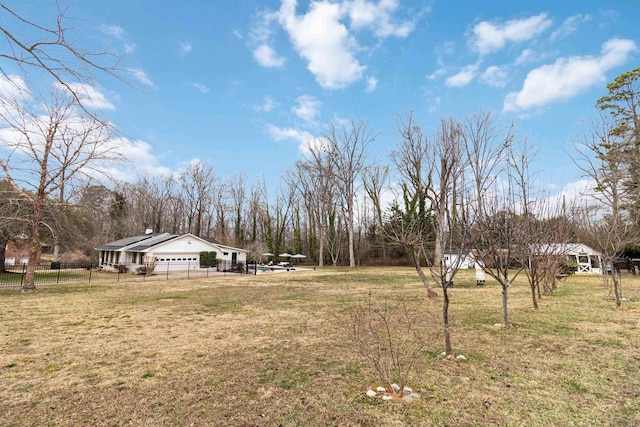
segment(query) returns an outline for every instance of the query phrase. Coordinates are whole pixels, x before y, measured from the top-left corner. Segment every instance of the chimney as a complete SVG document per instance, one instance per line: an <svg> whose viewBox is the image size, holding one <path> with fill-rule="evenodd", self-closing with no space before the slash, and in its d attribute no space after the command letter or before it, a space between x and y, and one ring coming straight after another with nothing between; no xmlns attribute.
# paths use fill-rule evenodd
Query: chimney
<svg viewBox="0 0 640 427"><path fill-rule="evenodd" d="M153 233L153 229L149 228L148 227L145 231L145 235L148 235Z"/></svg>

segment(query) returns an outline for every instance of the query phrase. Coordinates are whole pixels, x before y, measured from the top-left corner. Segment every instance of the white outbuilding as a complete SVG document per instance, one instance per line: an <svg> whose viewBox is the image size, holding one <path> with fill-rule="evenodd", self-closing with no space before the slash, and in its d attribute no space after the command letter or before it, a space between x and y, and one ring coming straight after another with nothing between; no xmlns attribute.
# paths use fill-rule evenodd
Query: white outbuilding
<svg viewBox="0 0 640 427"><path fill-rule="evenodd" d="M582 243L551 243L538 246L533 252L541 255L545 254L564 255L577 263L578 267L576 274L602 274L602 258L601 254L590 247Z"/></svg>

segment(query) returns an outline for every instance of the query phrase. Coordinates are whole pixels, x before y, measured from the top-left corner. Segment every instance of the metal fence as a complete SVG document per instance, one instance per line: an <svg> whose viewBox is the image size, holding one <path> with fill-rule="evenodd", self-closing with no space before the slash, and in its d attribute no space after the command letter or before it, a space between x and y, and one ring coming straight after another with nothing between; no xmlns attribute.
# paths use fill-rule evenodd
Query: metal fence
<svg viewBox="0 0 640 427"><path fill-rule="evenodd" d="M122 282L127 281L164 280L203 278L229 274L254 274L253 270L243 263L233 263L221 260L216 266L208 267L200 267L197 263L175 262L161 268L155 268L149 272L139 269L140 265L131 265L121 264L114 268L104 268L90 264L51 263L37 265L35 275L35 286L44 285L72 283ZM5 265L5 271L0 273L0 287L22 287L26 274L26 265Z"/></svg>

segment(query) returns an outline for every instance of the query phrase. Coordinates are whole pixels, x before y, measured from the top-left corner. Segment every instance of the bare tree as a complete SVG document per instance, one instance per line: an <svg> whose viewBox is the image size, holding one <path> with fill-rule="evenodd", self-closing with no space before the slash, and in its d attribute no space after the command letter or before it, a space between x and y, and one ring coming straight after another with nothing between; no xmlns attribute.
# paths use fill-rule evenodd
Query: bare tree
<svg viewBox="0 0 640 427"><path fill-rule="evenodd" d="M43 102L39 108L44 108L44 114L32 110L20 100L3 99L0 108L0 120L3 128L0 134L0 144L3 155L0 159L0 167L13 190L20 195L21 202L32 206L32 214L27 218L21 218L28 223L30 229L29 250L29 261L23 291L36 291L34 281L36 262L40 253L40 230L47 201L51 196L60 192L64 185L78 175L103 176L108 172L105 168L111 163L123 160L119 143L111 137L110 127L101 121L82 113L73 97L64 92L56 91L50 100Z"/></svg>
<svg viewBox="0 0 640 427"><path fill-rule="evenodd" d="M182 191L186 201L185 205L188 213L188 227L189 231L197 236L202 236L203 224L203 219L211 204L212 197L219 181L211 165L198 161L194 161L180 176L180 180Z"/></svg>
<svg viewBox="0 0 640 427"><path fill-rule="evenodd" d="M356 194L361 175L367 167L366 156L368 148L373 142L375 138L368 129L365 121L351 121L349 125L344 125L340 132L333 124L330 132L325 136L326 144L325 148L329 155L328 159L331 165L330 170L335 179L344 202L343 207L347 223L349 254L349 264L352 268L356 266L356 262L354 244L355 210Z"/></svg>
<svg viewBox="0 0 640 427"><path fill-rule="evenodd" d="M245 236L244 235L243 218L242 216L246 199L246 174L242 173L237 173L228 179L228 187L232 204L231 208L234 214L234 244L240 248L244 243Z"/></svg>
<svg viewBox="0 0 640 427"><path fill-rule="evenodd" d="M432 219L428 211L427 202L427 189L433 185L433 175L435 166L431 154L433 147L427 136L423 132L422 128L413 122L413 116L410 112L405 121L399 120L399 131L402 138L397 149L391 152L391 159L397 170L401 179L402 205L397 202L393 205L386 221L385 234L392 244L401 248L411 257L414 267L431 298L437 296L431 285L430 281L421 264L423 259L427 262L429 252L434 238L433 228L430 223Z"/></svg>
<svg viewBox="0 0 640 427"><path fill-rule="evenodd" d="M317 237L319 267L324 266L324 259L326 247L329 237L329 225L330 219L335 211L336 201L338 192L337 187L332 169L333 165L330 159L330 155L323 145L314 145L310 143L308 147L308 154L300 161L296 163L295 178L292 183L302 196L315 226ZM331 251L333 261L337 263L336 251Z"/></svg>
<svg viewBox="0 0 640 427"><path fill-rule="evenodd" d="M508 293L510 285L527 266L528 242L526 216L522 214L523 193L528 190L528 181L523 183L522 162L528 162L514 146L514 137L511 127L501 131L490 114L473 116L467 123L464 132L467 140L468 164L467 168L472 190L466 193L465 208L467 234L477 262L486 273L500 283L502 290L502 308L504 325L509 328Z"/></svg>
<svg viewBox="0 0 640 427"><path fill-rule="evenodd" d="M431 275L440 286L443 292L443 321L445 344L445 351L448 355L452 355L449 321L449 307L450 301L448 289L458 272L465 253L468 249L463 228L462 210L459 206L458 193L463 175L465 162L464 153L464 144L459 123L452 119L442 119L439 131L435 138L434 174L436 181L432 186L427 187L427 197L430 201L435 215L435 221L431 222L434 227L434 251L433 262L430 266ZM459 256L445 262L443 254L447 250L458 251Z"/></svg>
<svg viewBox="0 0 640 427"><path fill-rule="evenodd" d="M385 240L383 234L383 206L382 195L388 182L389 174L389 165L384 165L376 164L366 170L363 176L363 182L365 190L373 205L375 227L376 225L375 235L377 242L381 245L383 264L386 257L386 249Z"/></svg>
<svg viewBox="0 0 640 427"><path fill-rule="evenodd" d="M628 246L639 243L640 239L636 225L639 221L637 208L627 209L635 204L635 192L627 191L629 174L625 151L628 144L626 137L613 131L618 123L611 117L599 116L592 123L575 148L575 156L574 161L586 176L594 182L594 191L590 194L596 203L587 204L577 211L577 219L585 225L590 235L604 259L603 273L606 280L607 268L610 264L613 273L613 262L624 250ZM619 276L612 274L616 305L621 306L622 297Z"/></svg>
<svg viewBox="0 0 640 427"><path fill-rule="evenodd" d="M106 74L119 80L125 82L118 68L121 58L109 52L88 52L75 45L68 37L68 29L65 24L67 10L59 10L54 26L41 25L0 2L0 11L4 17L0 25L0 31L3 35L8 48L0 53L0 73L20 89L20 83L10 77L6 67L3 63L16 65L26 74L30 71L40 71L48 75L57 83L69 91L76 103L88 114L94 116L83 104L87 99L85 85L94 84L93 73ZM29 34L33 36L29 39L25 34Z"/></svg>

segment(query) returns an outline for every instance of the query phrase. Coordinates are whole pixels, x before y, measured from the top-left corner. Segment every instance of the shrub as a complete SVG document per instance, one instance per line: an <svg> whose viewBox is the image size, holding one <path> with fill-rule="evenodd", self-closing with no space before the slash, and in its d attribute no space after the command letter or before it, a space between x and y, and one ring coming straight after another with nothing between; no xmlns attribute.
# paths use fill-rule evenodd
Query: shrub
<svg viewBox="0 0 640 427"><path fill-rule="evenodd" d="M204 251L199 253L199 263L201 268L205 268L214 267L217 265L217 254L215 251L209 252Z"/></svg>
<svg viewBox="0 0 640 427"><path fill-rule="evenodd" d="M567 258L559 262L559 273L565 275L573 275L577 271L579 266L578 266L577 262L573 259L572 259Z"/></svg>

